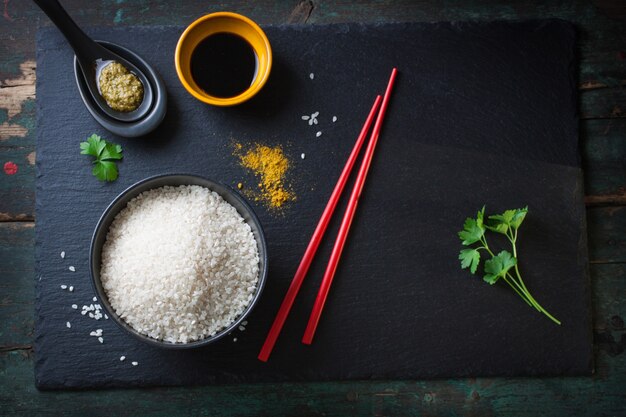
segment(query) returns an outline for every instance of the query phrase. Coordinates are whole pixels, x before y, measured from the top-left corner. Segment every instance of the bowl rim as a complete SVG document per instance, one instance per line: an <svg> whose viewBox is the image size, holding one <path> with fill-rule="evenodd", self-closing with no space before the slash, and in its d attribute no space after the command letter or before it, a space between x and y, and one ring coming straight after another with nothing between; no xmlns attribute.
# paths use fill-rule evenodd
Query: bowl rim
<svg viewBox="0 0 626 417"><path fill-rule="evenodd" d="M114 323L135 338L156 347L171 349L187 349L205 346L222 339L239 326L252 311L258 302L265 286L268 273L268 257L267 246L262 225L256 214L248 202L237 192L231 187L222 183L199 175L187 173L167 173L154 175L138 181L124 189L110 202L98 220L90 241L89 258L90 281L99 302ZM107 231L117 214L127 206L128 201L146 191L169 185L167 183L146 188L131 198L127 196L139 188L169 177L178 177L195 180L208 185L182 183L169 186L194 185L200 185L220 195L223 199L234 207L247 224L251 221L258 230L258 236L254 235L259 252L259 262L260 266L256 288L252 298L242 313L229 325L212 336L187 343L175 343L153 338L137 331L117 314L110 304L99 277L99 271L96 275L95 254L96 241L102 228L106 225ZM239 202L247 213L243 213L224 197L223 193L210 187L212 186L221 187L225 193ZM125 200L126 203L115 212L114 209L118 203ZM246 221L246 214L250 219ZM106 233L102 239L106 240ZM100 270L100 264L96 269Z"/></svg>
<svg viewBox="0 0 626 417"><path fill-rule="evenodd" d="M271 45L267 36L261 27L251 19L243 15L233 12L224 11L206 14L196 19L190 24L185 29L179 38L175 50L174 59L176 72L181 83L187 92L203 103L223 107L228 107L237 105L249 100L259 92L266 84L270 74L273 63L273 53ZM267 63L266 70L259 75L260 81L256 87L248 89L236 96L225 98L202 95L191 86L183 75L181 59L180 58L183 45L192 31L206 22L220 18L228 18L239 21L248 25L260 36L266 49L267 57Z"/></svg>

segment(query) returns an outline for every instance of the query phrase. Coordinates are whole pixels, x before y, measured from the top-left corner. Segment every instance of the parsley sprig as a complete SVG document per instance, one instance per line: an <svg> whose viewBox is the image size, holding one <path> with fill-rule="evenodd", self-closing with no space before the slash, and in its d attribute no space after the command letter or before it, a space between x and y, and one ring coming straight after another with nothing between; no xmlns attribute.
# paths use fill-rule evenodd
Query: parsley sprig
<svg viewBox="0 0 626 417"><path fill-rule="evenodd" d="M484 273L483 280L492 285L501 279L509 285L527 304L545 315L554 322L560 325L560 321L554 317L537 302L528 290L520 274L518 263L518 254L516 244L518 236L518 231L528 212L528 207L519 209L507 210L503 213L485 218L485 206L477 213L476 218L467 218L464 223L463 230L458 233L463 245L469 247L460 251L459 258L462 270L468 268L472 274L476 274L481 258L481 251L485 252L491 257L484 262ZM496 255L489 246L486 237L487 231L505 235L512 247L512 253L506 250L502 250Z"/></svg>
<svg viewBox="0 0 626 417"><path fill-rule="evenodd" d="M118 177L118 169L115 161L122 159L122 146L108 142L96 134L92 134L85 142L80 142L81 154L88 155L95 157L92 174L101 181L115 181Z"/></svg>

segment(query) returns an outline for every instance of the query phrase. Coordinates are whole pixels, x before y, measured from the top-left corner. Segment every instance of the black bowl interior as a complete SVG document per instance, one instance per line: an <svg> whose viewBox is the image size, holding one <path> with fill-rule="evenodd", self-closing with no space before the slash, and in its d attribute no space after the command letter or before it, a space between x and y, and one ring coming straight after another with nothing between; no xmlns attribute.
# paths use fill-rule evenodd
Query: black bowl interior
<svg viewBox="0 0 626 417"><path fill-rule="evenodd" d="M261 224L250 206L237 192L222 184L199 176L183 174L173 174L151 177L136 183L121 193L105 210L98 223L92 237L90 251L90 268L92 283L100 301L109 316L121 327L132 335L140 340L155 346L167 348L192 348L202 346L216 341L223 337L236 328L248 315L256 304L262 292L267 276L267 248ZM100 281L101 253L109 228L115 217L127 204L131 200L143 192L152 189L167 186L191 185L197 185L205 187L219 194L222 198L233 206L250 226L258 246L259 260L259 274L257 288L252 300L242 314L231 324L213 336L197 341L186 343L173 343L155 339L139 333L118 316L109 303L105 292Z"/></svg>

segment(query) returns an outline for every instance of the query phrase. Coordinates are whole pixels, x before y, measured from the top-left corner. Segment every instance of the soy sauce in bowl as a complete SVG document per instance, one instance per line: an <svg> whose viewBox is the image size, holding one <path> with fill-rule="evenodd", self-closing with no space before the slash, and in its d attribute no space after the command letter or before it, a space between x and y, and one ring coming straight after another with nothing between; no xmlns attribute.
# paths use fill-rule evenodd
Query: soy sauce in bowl
<svg viewBox="0 0 626 417"><path fill-rule="evenodd" d="M255 79L258 68L258 58L253 48L248 41L236 34L221 32L209 36L200 42L193 51L190 63L191 74L196 84L209 95L220 98L229 98L237 96L247 90Z"/></svg>

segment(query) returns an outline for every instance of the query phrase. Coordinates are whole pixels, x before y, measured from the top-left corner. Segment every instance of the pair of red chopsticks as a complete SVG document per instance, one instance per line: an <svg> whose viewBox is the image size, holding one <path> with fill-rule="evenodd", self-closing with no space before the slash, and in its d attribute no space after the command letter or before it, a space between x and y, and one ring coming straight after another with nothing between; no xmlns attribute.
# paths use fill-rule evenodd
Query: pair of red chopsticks
<svg viewBox="0 0 626 417"><path fill-rule="evenodd" d="M269 357L308 270L326 229L370 128L372 121L376 119L346 210L324 276L302 340L306 344L311 344L316 329L340 259L365 181L372 159L397 73L397 69L393 68L381 105L381 95L377 96L366 121L340 176L310 241L261 350L257 359L266 362Z"/></svg>

